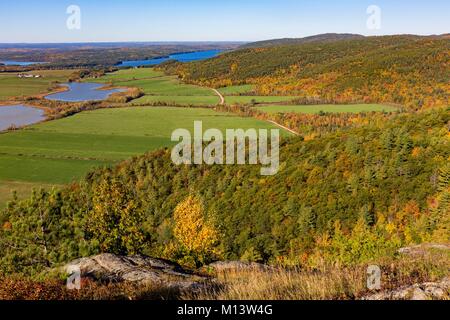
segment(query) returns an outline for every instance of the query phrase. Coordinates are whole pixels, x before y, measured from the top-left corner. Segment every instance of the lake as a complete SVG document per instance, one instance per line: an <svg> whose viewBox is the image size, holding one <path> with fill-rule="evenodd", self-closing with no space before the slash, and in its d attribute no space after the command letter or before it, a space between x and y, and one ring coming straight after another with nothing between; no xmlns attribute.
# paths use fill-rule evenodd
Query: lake
<svg viewBox="0 0 450 320"><path fill-rule="evenodd" d="M7 61L0 61L0 64L3 64L7 66L26 66L38 64L41 64L41 62L27 62L13 61L9 60Z"/></svg>
<svg viewBox="0 0 450 320"><path fill-rule="evenodd" d="M69 83L62 85L68 87L69 90L53 94L47 95L45 99L52 100L71 102L96 101L105 100L112 94L118 92L122 92L126 90L120 89L98 90L106 86L104 84L90 83L77 83Z"/></svg>
<svg viewBox="0 0 450 320"><path fill-rule="evenodd" d="M3 131L14 125L14 126L19 127L37 123L41 121L45 120L44 111L40 109L28 106L22 105L16 105L12 106L0 106L0 131Z"/></svg>
<svg viewBox="0 0 450 320"><path fill-rule="evenodd" d="M179 53L170 55L167 57L163 57L146 60L136 60L124 61L116 66L123 67L132 67L147 66L158 65L167 61L172 60L176 60L180 62L189 62L209 59L215 57L223 51L221 50L210 50L206 51L202 51L186 53Z"/></svg>

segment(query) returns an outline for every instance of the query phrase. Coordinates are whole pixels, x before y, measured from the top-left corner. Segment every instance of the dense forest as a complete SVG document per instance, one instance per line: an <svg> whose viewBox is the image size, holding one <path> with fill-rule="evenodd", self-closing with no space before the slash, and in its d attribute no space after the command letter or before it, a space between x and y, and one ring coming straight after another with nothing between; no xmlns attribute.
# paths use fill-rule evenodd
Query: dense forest
<svg viewBox="0 0 450 320"><path fill-rule="evenodd" d="M34 275L46 269L77 258L101 252L124 254L144 253L151 256L167 258L194 267L219 259L236 259L292 265L314 266L319 261L349 265L393 254L403 245L431 241L448 242L450 187L449 108L393 115L384 121L327 133L320 138L308 141L301 137L285 138L280 149L281 170L276 176L260 177L258 166L177 166L172 163L168 149L127 160L116 167L94 170L82 181L58 190L36 192L31 199L11 202L0 216L0 273Z"/></svg>
<svg viewBox="0 0 450 320"><path fill-rule="evenodd" d="M166 72L177 75L185 81L218 88L230 85L249 84L255 85L255 95L287 95L296 96L303 100L318 103L391 103L417 109L428 107L449 105L450 79L450 43L448 36L432 37L402 36L384 36L327 41L296 44L267 46L237 50L206 61L187 64L169 63L164 66Z"/></svg>

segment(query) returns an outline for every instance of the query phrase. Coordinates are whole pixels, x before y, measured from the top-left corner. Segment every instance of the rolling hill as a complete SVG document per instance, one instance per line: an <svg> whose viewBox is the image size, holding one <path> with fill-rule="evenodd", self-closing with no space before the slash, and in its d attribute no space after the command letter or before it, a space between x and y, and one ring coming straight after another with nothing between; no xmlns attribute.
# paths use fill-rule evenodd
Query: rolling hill
<svg viewBox="0 0 450 320"><path fill-rule="evenodd" d="M300 38L288 38L268 40L249 43L241 46L242 49L249 48L256 48L276 46L287 45L301 44L317 42L333 42L342 40L361 39L365 37L363 35L353 34L326 33L328 34L323 34L306 37Z"/></svg>
<svg viewBox="0 0 450 320"><path fill-rule="evenodd" d="M300 97L306 103L392 103L416 109L428 107L449 105L450 81L450 41L446 36L424 37L406 35L401 36L366 37L347 40L314 42L243 49L221 55L214 59L186 64L170 63L164 66L167 73L176 74L186 82L221 88L233 85L252 84L256 95L290 95Z"/></svg>

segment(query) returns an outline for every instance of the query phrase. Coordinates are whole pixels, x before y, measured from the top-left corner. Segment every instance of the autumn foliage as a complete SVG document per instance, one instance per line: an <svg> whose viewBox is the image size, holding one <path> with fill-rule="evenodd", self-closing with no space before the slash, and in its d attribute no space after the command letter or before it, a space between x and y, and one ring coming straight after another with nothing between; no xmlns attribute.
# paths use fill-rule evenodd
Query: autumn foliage
<svg viewBox="0 0 450 320"><path fill-rule="evenodd" d="M218 232L214 226L211 218L205 215L205 208L200 198L194 196L190 196L178 205L174 211L174 218L175 224L173 232L174 236L185 256L191 256L196 262L203 263L207 262L216 253L215 248L218 242L219 238Z"/></svg>
<svg viewBox="0 0 450 320"><path fill-rule="evenodd" d="M187 64L170 64L165 66L167 73L176 74L186 82L219 88L232 85L251 84L255 87L254 95L287 95L320 103L394 103L414 109L449 105L450 81L449 75L450 61L450 40L443 38L432 38L412 36L387 36L337 41L330 43L320 42L292 45L279 45L260 48L250 48L231 52L214 59Z"/></svg>

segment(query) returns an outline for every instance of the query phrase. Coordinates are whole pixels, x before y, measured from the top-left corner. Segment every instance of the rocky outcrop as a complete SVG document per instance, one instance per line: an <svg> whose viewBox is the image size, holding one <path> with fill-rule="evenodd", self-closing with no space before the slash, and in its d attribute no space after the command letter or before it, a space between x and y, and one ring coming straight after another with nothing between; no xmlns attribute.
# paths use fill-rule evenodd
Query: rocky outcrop
<svg viewBox="0 0 450 320"><path fill-rule="evenodd" d="M129 282L141 285L146 285L153 284L163 286L172 289L193 291L204 288L206 282L208 278L201 276L195 275L185 270L178 265L164 260L152 258L140 255L130 256L125 257L111 254L103 254L95 256L76 260L63 267L68 274L78 271L82 278L89 278L96 281L115 282Z"/></svg>
<svg viewBox="0 0 450 320"><path fill-rule="evenodd" d="M387 292L382 292L370 295L363 298L362 300L441 300L450 298L450 278L446 278L440 282L432 282L417 284L410 286L405 287L395 290Z"/></svg>
<svg viewBox="0 0 450 320"><path fill-rule="evenodd" d="M448 277L440 282L429 282L407 286L394 290L375 293L364 297L363 300L441 300L450 298L450 278ZM450 245L446 244L429 243L406 247L397 250L399 254L412 257L419 259L429 254L434 251L444 252L450 250Z"/></svg>

